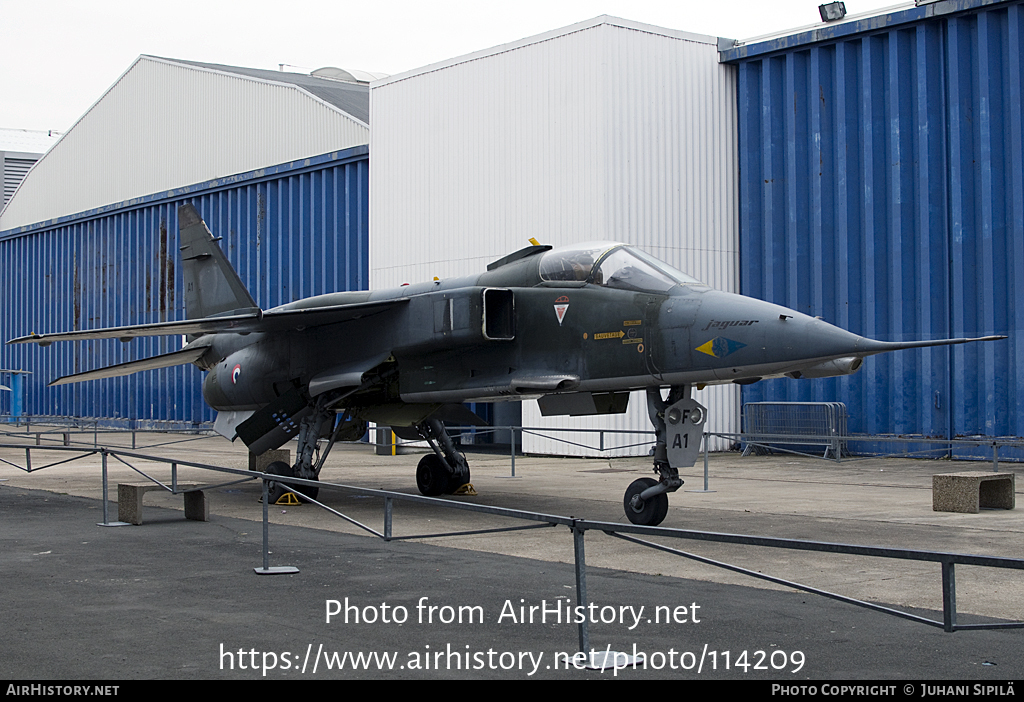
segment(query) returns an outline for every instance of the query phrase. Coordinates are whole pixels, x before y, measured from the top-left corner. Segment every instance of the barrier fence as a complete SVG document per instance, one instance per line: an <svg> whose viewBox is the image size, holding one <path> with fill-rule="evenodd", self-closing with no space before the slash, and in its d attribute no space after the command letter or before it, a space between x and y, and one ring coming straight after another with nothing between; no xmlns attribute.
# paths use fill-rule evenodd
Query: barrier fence
<svg viewBox="0 0 1024 702"><path fill-rule="evenodd" d="M848 434L844 403L745 403L744 408L744 430L740 432L704 432L704 438L712 436L726 439L746 455L779 452L840 462L868 458L903 457L952 458L959 460L1024 461L1024 437L956 437ZM214 433L211 423L172 422L49 416L23 416L5 424L0 416L0 436L34 435L37 446L49 441L60 441L66 446L87 443L98 449L100 435L130 435L132 449L158 446L173 442L139 445L137 435L149 433L192 435ZM513 476L516 455L523 455L522 442L525 435L543 436L560 443L601 453L631 448L643 449L636 454L648 453L654 446L655 431L567 427L529 427L509 425L481 427L447 427L456 440L465 436L462 448L481 449L487 446L476 442L476 437L504 433L511 437L509 444ZM394 448L397 453L404 448L427 448L426 442L391 439L364 442L379 448ZM595 435L596 443L588 444L560 437L564 433ZM635 436L641 440L610 444L609 436ZM819 446L825 449L822 454L798 450L799 446ZM885 451L878 448L888 446L902 449ZM1011 451L1000 456L1000 448ZM73 437L85 437L91 440L81 441ZM376 436L372 428L368 436Z"/></svg>
<svg viewBox="0 0 1024 702"><path fill-rule="evenodd" d="M263 488L263 533L262 566L253 570L261 574L298 571L293 567L270 567L268 500L268 483L285 483L291 492L304 486L383 498L383 529L377 530L350 517L315 499L300 496L306 501L385 541L394 541L504 532L559 526L567 527L573 536L577 606L588 604L586 577L585 536L588 531L596 531L649 548L814 594L939 628L947 632L970 629L1022 628L1024 622L957 623L955 567L961 565L1024 570L1024 559L837 543L624 524L480 505L450 499L434 498L336 483L312 481L190 461L178 460L107 447L89 448L16 444L0 444L0 450L24 451L26 465L22 466L4 458L0 462L30 473L100 454L103 492L103 525L110 525L108 483L108 460L114 459L173 494L209 490L261 479ZM942 621L935 620L736 566L649 540L640 537L718 543L939 563L942 589ZM429 504L437 507L509 518L531 523L518 526L395 537L392 532L394 501ZM204 469L235 477L230 480L200 487L181 489L176 475L180 466ZM141 461L170 465L170 480L164 483L132 464ZM33 467L32 453L41 451L78 454L68 458ZM584 653L590 650L588 624L584 621L578 625L579 648Z"/></svg>

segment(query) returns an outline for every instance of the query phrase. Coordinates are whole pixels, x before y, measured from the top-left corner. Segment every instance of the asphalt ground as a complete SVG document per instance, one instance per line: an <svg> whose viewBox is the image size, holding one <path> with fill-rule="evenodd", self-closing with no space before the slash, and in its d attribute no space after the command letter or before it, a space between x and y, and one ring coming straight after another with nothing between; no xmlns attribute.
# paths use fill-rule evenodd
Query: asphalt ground
<svg viewBox="0 0 1024 702"><path fill-rule="evenodd" d="M0 469L0 573L4 618L0 649L0 680L260 679L722 679L803 683L808 680L1001 681L1023 677L1024 630L943 632L939 629L638 546L590 530L585 541L591 649L647 653L646 668L599 671L573 667L579 628L566 619L575 597L572 535L566 527L385 542L312 505L270 506L270 566L297 566L297 575L255 575L262 562L260 481L209 488L210 522L184 521L180 495L147 493L142 526L103 528L99 455L29 473L5 464ZM990 467L985 464L903 459L830 462L788 456L752 457L711 455L709 493L683 491L702 488L702 463L687 472L663 526L713 531L1024 558L1020 510L957 514L931 511L932 474ZM630 481L649 473L648 459L565 459L517 456L514 479L507 456L470 454L477 496L446 499L597 520L622 521L622 492ZM938 564L676 540L671 546L731 564L942 620ZM958 623L1024 620L1024 572L960 566L957 571ZM413 472L419 455L377 456L366 446L341 446L332 453L321 480L416 494ZM394 510L396 536L512 526L512 520L398 501ZM138 452L237 468L245 468L245 448L216 437L181 438L140 434ZM381 529L383 500L324 488L320 500L360 522ZM108 463L111 500L118 482L139 482L139 474L111 458ZM212 485L229 478L180 466L178 481ZM171 475L165 465L131 459L132 466L164 481ZM69 457L56 451L32 451L33 468ZM24 450L0 448L0 458L24 467ZM100 435L100 444L126 446L125 435Z"/></svg>

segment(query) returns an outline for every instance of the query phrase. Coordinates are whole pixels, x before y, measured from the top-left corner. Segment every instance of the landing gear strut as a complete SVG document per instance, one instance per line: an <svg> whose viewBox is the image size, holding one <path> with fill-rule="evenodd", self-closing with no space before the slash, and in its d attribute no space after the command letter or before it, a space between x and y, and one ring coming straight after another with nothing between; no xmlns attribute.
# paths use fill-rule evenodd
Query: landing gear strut
<svg viewBox="0 0 1024 702"><path fill-rule="evenodd" d="M430 445L435 453L425 455L419 462L416 473L417 487L424 496L438 496L444 494L452 494L470 482L470 470L464 455L456 449L442 422L435 419L429 419L415 426L418 432Z"/></svg>
<svg viewBox="0 0 1024 702"><path fill-rule="evenodd" d="M647 478L638 479L629 486L624 495L624 510L631 523L647 526L656 526L664 520L668 509L668 493L677 490L684 484L678 473L679 468L692 466L695 462L700 449L700 442L706 417L706 409L690 397L690 386L684 385L671 387L667 401L662 397L660 388L648 388L647 393L649 415L656 432L656 444L654 452L654 470L659 476L658 480Z"/></svg>
<svg viewBox="0 0 1024 702"><path fill-rule="evenodd" d="M266 472L284 477L296 477L312 481L316 481L331 449L337 440L356 440L366 432L366 421L349 418L343 418L335 424L337 415L331 404L324 400L319 400L312 411L300 420L297 437L296 462L291 466L279 460L267 466ZM274 505L290 488L301 495L315 500L319 493L319 487L304 485L289 485L273 482L269 486L268 500ZM323 451L319 451L319 442L330 430L330 437L327 445Z"/></svg>

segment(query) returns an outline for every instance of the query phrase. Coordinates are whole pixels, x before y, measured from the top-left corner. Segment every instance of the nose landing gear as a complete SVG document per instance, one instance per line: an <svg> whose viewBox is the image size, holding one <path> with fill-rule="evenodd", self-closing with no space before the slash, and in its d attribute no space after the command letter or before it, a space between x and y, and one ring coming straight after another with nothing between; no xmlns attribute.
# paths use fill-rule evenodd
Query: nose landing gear
<svg viewBox="0 0 1024 702"><path fill-rule="evenodd" d="M629 521L637 525L656 526L665 519L668 509L668 493L678 490L684 482L678 475L678 468L693 466L700 451L700 442L706 417L706 409L690 397L690 386L672 386L667 401L663 399L659 388L649 388L647 394L649 415L657 436L654 454L654 471L659 474L659 479L643 478L634 481L627 489L624 496L624 510Z"/></svg>

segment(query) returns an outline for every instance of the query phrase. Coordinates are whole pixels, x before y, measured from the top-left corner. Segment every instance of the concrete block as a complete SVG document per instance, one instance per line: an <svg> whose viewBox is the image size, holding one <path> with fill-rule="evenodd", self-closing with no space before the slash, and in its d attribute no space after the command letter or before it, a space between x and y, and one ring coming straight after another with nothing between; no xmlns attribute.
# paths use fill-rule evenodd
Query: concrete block
<svg viewBox="0 0 1024 702"><path fill-rule="evenodd" d="M184 510L186 519L198 521L209 521L209 506L205 498L204 492L200 490L184 492Z"/></svg>
<svg viewBox="0 0 1024 702"><path fill-rule="evenodd" d="M933 475L933 511L976 513L982 508L1015 509L1015 474L978 471L967 471L954 473Z"/></svg>
<svg viewBox="0 0 1024 702"><path fill-rule="evenodd" d="M261 472L265 472L265 468L271 463L278 461L291 465L290 453L290 449L278 449L266 451L258 456L250 452L248 462L248 469L252 471Z"/></svg>
<svg viewBox="0 0 1024 702"><path fill-rule="evenodd" d="M143 524L142 514L143 498L145 493L154 490L164 490L163 486L148 481L147 483L118 483L118 521L139 525ZM200 521L208 521L208 506L202 491L184 492L185 518ZM178 490L184 490L194 488L194 484L178 484Z"/></svg>

